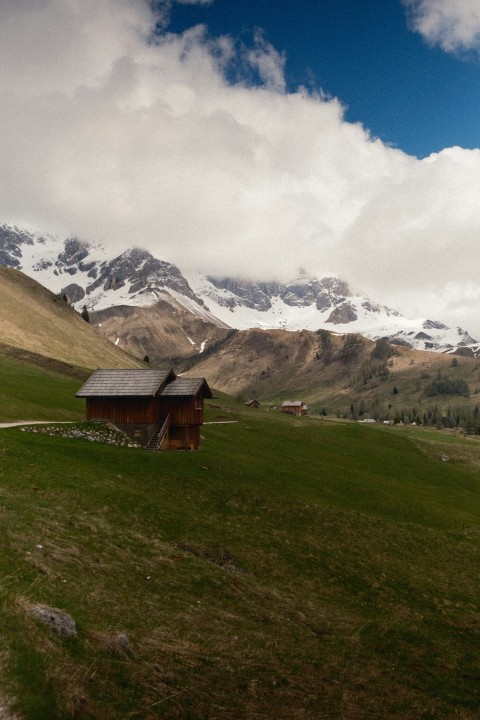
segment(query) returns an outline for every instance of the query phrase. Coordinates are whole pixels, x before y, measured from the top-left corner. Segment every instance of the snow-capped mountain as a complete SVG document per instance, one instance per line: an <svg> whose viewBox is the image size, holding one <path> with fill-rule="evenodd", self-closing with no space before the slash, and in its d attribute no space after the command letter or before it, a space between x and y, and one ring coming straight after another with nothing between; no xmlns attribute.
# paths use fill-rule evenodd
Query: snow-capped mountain
<svg viewBox="0 0 480 720"><path fill-rule="evenodd" d="M16 268L33 277L54 292L65 293L72 304L86 304L88 308L98 310L122 304L143 306L153 304L158 298L158 293L166 290L180 295L201 304L201 300L194 295L186 280L176 266L155 258L148 252L135 248L116 256L107 253L105 248L97 244L81 242L76 238L69 238L63 241L51 235L44 235L2 225L0 229L0 264Z"/></svg>
<svg viewBox="0 0 480 720"><path fill-rule="evenodd" d="M285 285L269 283L254 283L223 278L206 277L199 274L191 274L186 276L195 293L203 299L213 314L227 324L240 329L255 327L264 328L281 328L289 330L316 330L321 328L340 333L357 333L371 339L387 337L394 343L410 346L417 349L444 352L452 352L461 348L470 348L466 353L476 355L480 350L480 344L461 328L452 329L440 322L422 318L411 320L392 309L372 302L369 298L352 294L347 283L336 278L313 279L305 276Z"/></svg>
<svg viewBox="0 0 480 720"><path fill-rule="evenodd" d="M98 244L83 242L76 238L62 239L3 224L0 228L0 263L23 271L54 292L64 295L80 310L85 304L90 312L121 306L150 307L161 301L173 301L198 318L225 327L244 329L256 327L265 329L308 330L326 329L339 333L357 333L371 339L389 337L392 342L424 350L480 355L480 344L460 328L452 329L440 322L426 319L408 319L394 310L372 302L369 298L352 294L346 282L332 277L314 278L303 275L287 284L268 282L264 283L192 273L184 275L175 265L155 257L145 250L134 248L117 255Z"/></svg>

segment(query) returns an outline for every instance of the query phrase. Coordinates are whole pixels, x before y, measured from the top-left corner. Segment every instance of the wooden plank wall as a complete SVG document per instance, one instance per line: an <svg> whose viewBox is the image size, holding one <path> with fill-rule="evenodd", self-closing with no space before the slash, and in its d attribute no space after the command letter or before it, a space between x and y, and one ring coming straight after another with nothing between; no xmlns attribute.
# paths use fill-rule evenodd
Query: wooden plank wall
<svg viewBox="0 0 480 720"><path fill-rule="evenodd" d="M168 436L168 449L180 449L197 450L200 446L200 427L197 425L192 425L182 426L176 425L170 428Z"/></svg>
<svg viewBox="0 0 480 720"><path fill-rule="evenodd" d="M160 398L161 410L161 416L165 418L171 409L173 415L172 422L177 425L199 425L203 424L203 398L177 398L166 397Z"/></svg>
<svg viewBox="0 0 480 720"><path fill-rule="evenodd" d="M203 422L204 417L203 406L203 398L182 398L87 398L87 420L103 420L112 422L122 427L131 436L135 429L140 433L142 444L146 443L155 426L164 420L169 412L172 411L172 425L168 433L168 440L166 444L170 449L182 448L189 449L198 449L200 445L200 426Z"/></svg>
<svg viewBox="0 0 480 720"><path fill-rule="evenodd" d="M160 420L160 409L158 399L154 398L87 398L87 420L107 420L121 424L157 424Z"/></svg>

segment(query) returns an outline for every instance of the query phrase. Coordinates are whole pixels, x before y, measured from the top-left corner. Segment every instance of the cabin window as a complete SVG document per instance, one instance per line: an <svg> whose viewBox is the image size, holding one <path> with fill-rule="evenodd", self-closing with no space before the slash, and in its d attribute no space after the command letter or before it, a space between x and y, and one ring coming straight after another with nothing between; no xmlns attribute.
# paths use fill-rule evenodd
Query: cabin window
<svg viewBox="0 0 480 720"><path fill-rule="evenodd" d="M197 397L196 399L195 397L195 410L202 410L203 407L202 398Z"/></svg>

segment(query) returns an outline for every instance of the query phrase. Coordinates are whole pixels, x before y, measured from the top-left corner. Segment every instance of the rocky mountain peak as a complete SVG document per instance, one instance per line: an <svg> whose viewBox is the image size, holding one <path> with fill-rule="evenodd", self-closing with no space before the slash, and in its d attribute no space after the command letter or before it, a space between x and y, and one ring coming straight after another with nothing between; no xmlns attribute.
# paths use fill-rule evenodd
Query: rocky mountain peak
<svg viewBox="0 0 480 720"><path fill-rule="evenodd" d="M423 328L426 330L430 330L434 329L439 330L446 330L447 326L440 322L427 319L423 324Z"/></svg>
<svg viewBox="0 0 480 720"><path fill-rule="evenodd" d="M261 286L254 282L245 280L225 277L207 276L208 282L215 288L226 293L215 294L218 303L226 307L233 308L238 305L242 305L249 308L264 311L271 309L271 302L267 285Z"/></svg>
<svg viewBox="0 0 480 720"><path fill-rule="evenodd" d="M322 287L326 290L332 295L339 297L341 296L350 297L352 294L348 284L344 281L338 278L334 277L324 277L321 281Z"/></svg>
<svg viewBox="0 0 480 720"><path fill-rule="evenodd" d="M350 290L347 284L337 278L331 277L324 277L320 282L320 288L316 300L316 305L317 309L323 312L344 302L351 294Z"/></svg>
<svg viewBox="0 0 480 720"><path fill-rule="evenodd" d="M165 289L172 290L203 306L203 301L195 295L188 283L176 265L157 259L149 252L139 247L127 250L112 260L102 262L89 270L88 276L96 279L85 287L86 295L90 297L90 302L94 307L95 299L95 292L100 288L104 294L110 291L117 291L123 288L131 297L149 293L154 296Z"/></svg>
<svg viewBox="0 0 480 720"><path fill-rule="evenodd" d="M473 339L468 332L459 327L457 329L457 333L460 338L461 338L458 344L462 346L470 345L472 344L476 344L478 340Z"/></svg>
<svg viewBox="0 0 480 720"><path fill-rule="evenodd" d="M22 245L28 245L32 246L34 243L33 236L26 231L23 232L16 227L11 227L5 224L0 226L0 264L9 267L20 268L21 264L22 250Z"/></svg>
<svg viewBox="0 0 480 720"><path fill-rule="evenodd" d="M348 324L357 321L358 319L356 308L352 303L348 302L343 302L334 309L330 314L326 321L327 323L338 324Z"/></svg>
<svg viewBox="0 0 480 720"><path fill-rule="evenodd" d="M304 276L288 284L282 288L279 294L282 299L287 305L301 307L305 307L314 304L318 296L322 289L322 284L317 278L309 278Z"/></svg>

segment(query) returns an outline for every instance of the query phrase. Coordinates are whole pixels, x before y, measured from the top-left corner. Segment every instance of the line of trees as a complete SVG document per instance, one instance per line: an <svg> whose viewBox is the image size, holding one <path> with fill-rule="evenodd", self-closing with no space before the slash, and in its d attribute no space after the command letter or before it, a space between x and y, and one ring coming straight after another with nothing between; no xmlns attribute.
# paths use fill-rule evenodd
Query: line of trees
<svg viewBox="0 0 480 720"><path fill-rule="evenodd" d="M350 402L350 406L337 412L337 416L346 419L361 420L365 418L372 418L379 422L387 421L396 424L414 424L422 426L450 429L459 428L470 434L480 434L480 407L476 405L452 405L442 409L437 405L422 407L413 406L400 408L382 404L377 398L370 402L362 400Z"/></svg>

